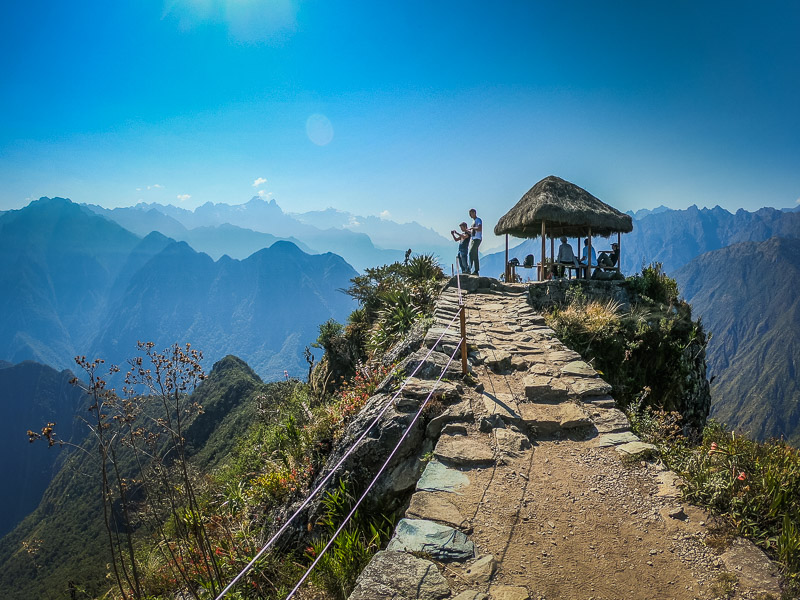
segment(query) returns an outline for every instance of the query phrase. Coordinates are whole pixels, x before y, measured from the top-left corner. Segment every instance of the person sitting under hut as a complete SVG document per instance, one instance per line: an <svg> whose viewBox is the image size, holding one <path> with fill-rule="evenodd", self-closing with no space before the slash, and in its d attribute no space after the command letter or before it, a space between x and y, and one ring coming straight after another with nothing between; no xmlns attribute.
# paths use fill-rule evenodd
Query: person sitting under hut
<svg viewBox="0 0 800 600"><path fill-rule="evenodd" d="M555 275L559 277L563 277L564 269L564 265L573 265L577 268L579 265L578 261L571 246L568 242L566 236L562 236L560 239L561 243L559 250L555 267L556 269Z"/></svg>
<svg viewBox="0 0 800 600"><path fill-rule="evenodd" d="M602 251L599 256L597 265L601 267L605 267L610 268L616 266L619 259L619 244L615 243L611 243L612 251L610 252Z"/></svg>

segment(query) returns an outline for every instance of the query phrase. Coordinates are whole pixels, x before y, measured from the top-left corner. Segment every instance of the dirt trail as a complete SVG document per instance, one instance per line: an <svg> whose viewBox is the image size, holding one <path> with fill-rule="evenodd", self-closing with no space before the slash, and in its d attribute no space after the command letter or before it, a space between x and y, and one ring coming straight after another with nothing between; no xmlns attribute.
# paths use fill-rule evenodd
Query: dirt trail
<svg viewBox="0 0 800 600"><path fill-rule="evenodd" d="M442 417L442 432L407 512L388 548L351 598L453 598L457 600L575 600L756 598L781 597L773 568L758 582L751 581L745 569L720 557L706 544L712 524L704 511L681 502L675 476L646 453L653 451L630 432L626 417L615 408L608 386L577 354L566 349L528 304L525 288L507 291L483 290L463 295L467 310L467 329L478 386L463 389L461 402ZM420 561L413 565L421 574L413 592L397 591L391 568L404 551L417 558L433 560L446 583ZM435 314L440 332L451 320L459 304L456 290L443 293ZM442 529L413 538L400 530L430 527ZM774 596L760 594L767 588Z"/></svg>

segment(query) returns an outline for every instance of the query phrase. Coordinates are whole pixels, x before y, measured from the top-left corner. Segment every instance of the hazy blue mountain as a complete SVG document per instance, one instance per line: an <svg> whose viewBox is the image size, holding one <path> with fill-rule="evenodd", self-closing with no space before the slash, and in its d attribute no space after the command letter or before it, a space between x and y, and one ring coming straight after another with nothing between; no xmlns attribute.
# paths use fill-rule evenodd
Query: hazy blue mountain
<svg viewBox="0 0 800 600"><path fill-rule="evenodd" d="M444 237L431 228L425 227L416 222L412 222L400 224L394 221L373 216L364 217L332 208L321 211L312 211L292 215L299 221L322 229L332 227L367 234L377 247L402 250L410 248L417 254L426 253L432 253L443 259L448 258L453 242Z"/></svg>
<svg viewBox="0 0 800 600"><path fill-rule="evenodd" d="M0 357L15 362L31 359L60 368L71 368L71 358L79 349L88 347L96 321L111 287L127 258L140 241L138 237L116 224L64 199L41 198L23 209L7 212L0 221L0 296Z"/></svg>
<svg viewBox="0 0 800 600"><path fill-rule="evenodd" d="M178 240L183 240L188 230L183 224L174 218L154 208L118 207L111 210L98 205L84 204L86 208L117 223L126 229L143 238L153 231L157 231L168 237Z"/></svg>
<svg viewBox="0 0 800 600"><path fill-rule="evenodd" d="M623 272L629 275L640 271L643 266L655 261L662 263L665 271L670 274L701 254L743 241L762 241L774 236L800 238L800 211L784 211L772 208L763 208L751 213L742 209L733 214L719 207L699 209L693 206L685 210L656 209L634 221L633 231L622 236L621 243ZM517 257L522 262L526 254L533 253L537 263L541 257L541 240L521 240L517 238L509 238L509 257ZM481 257L481 273L494 277L503 272L504 250ZM592 242L597 250L610 249L610 243L616 240L616 235L609 239L595 238ZM570 239L573 249L577 250L576 239ZM550 240L547 244L547 254L550 255Z"/></svg>
<svg viewBox="0 0 800 600"><path fill-rule="evenodd" d="M178 221L188 229L203 227L215 227L227 224L285 238L293 238L299 240L315 253L333 252L341 256L358 270L402 259L407 245L397 248L388 248L386 244L374 244L368 235L348 229L333 227L321 228L307 224L288 214L284 213L275 201L254 197L249 202L238 205L208 202L192 211L171 205L147 204L137 204L135 209L143 211L154 209L162 212Z"/></svg>
<svg viewBox="0 0 800 600"><path fill-rule="evenodd" d="M663 205L661 205L653 209L640 209L634 212L630 210L625 213L629 215L635 219L640 219L652 214L656 214L670 210L670 208Z"/></svg>
<svg viewBox="0 0 800 600"><path fill-rule="evenodd" d="M0 359L16 362L32 358L61 369L73 367L73 357L78 354L97 356L119 364L135 352L137 340L153 341L163 348L175 342L189 342L205 352L208 364L231 352L246 358L267 380L282 377L284 369L298 376L306 371L302 349L316 339L318 325L331 317L343 322L354 307L353 299L339 291L358 273L337 254L307 255L290 242L278 242L240 261L226 256L217 261L155 231L142 240L112 221L64 199L36 201L27 208L4 215L0 223L0 262L5 265L0 276L0 308L5 316L0 323Z"/></svg>
<svg viewBox="0 0 800 600"><path fill-rule="evenodd" d="M27 361L15 365L5 362L0 363L0 454L5 458L0 464L0 477L6 490L14 491L0 495L0 538L38 506L43 493L60 465L58 448L48 448L45 442L30 444L26 433L27 429L39 432L47 422L55 422L61 437L67 441L85 435L85 431L75 424L75 417L79 410L81 393L79 389L69 383L73 376L70 371L59 371L32 361Z"/></svg>
<svg viewBox="0 0 800 600"><path fill-rule="evenodd" d="M800 212L785 212L772 208L763 208L751 213L740 208L735 214L719 207L699 209L693 206L685 210L671 210L649 215L634 222L633 232L622 237L622 267L627 274L640 270L642 265L655 261L661 262L666 272L671 273L701 254L745 241L762 241L774 236L794 238L800 237Z"/></svg>
<svg viewBox="0 0 800 600"><path fill-rule="evenodd" d="M237 259L243 259L279 241L288 241L307 253L315 253L306 244L294 237L278 237L271 234L254 231L226 223L216 226L198 227L187 231L180 237L172 237L179 241L185 241L197 251L204 252L216 260L225 255Z"/></svg>
<svg viewBox="0 0 800 600"><path fill-rule="evenodd" d="M709 377L714 377L712 383L712 416L762 439L783 435L795 445L800 445L800 385L798 369L800 362L800 296L797 291L800 278L800 240L775 237L762 242L745 242L703 254L674 273L684 297L692 304L694 314L702 318L706 330L712 333L707 355Z"/></svg>

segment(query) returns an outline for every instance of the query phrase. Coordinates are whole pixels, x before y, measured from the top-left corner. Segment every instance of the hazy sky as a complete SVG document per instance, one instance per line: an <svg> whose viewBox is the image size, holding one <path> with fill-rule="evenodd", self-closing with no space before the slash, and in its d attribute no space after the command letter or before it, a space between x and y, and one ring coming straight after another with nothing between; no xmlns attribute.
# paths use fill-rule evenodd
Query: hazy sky
<svg viewBox="0 0 800 600"><path fill-rule="evenodd" d="M113 207L153 201L193 207L208 201L240 204L259 192L292 213L332 206L359 214L389 214L398 221L415 220L445 232L465 218L474 205L490 226L538 180L550 174L566 178L620 209L722 205L729 210L795 206L800 196L800 2L627 1L467 2L356 2L224 0L139 0L132 2L63 2L30 0L6 4L0 28L0 209L18 208L45 194Z"/></svg>

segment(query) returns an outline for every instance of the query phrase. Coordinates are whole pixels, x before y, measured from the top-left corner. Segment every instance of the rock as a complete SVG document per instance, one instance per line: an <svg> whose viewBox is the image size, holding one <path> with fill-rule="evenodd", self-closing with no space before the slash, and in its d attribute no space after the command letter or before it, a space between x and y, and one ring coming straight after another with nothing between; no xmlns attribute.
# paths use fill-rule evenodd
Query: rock
<svg viewBox="0 0 800 600"><path fill-rule="evenodd" d="M535 375L554 376L556 371L553 367L545 363L536 363L531 366L529 370L530 373Z"/></svg>
<svg viewBox="0 0 800 600"><path fill-rule="evenodd" d="M469 400L465 399L458 403L450 406L440 415L432 419L428 424L426 431L426 436L431 439L438 438L443 428L447 423L456 422L470 422L475 418Z"/></svg>
<svg viewBox="0 0 800 600"><path fill-rule="evenodd" d="M659 486L656 495L660 497L673 498L677 498L681 496L681 491L679 487L681 483L681 478L675 473L671 471L664 471L659 473L657 478Z"/></svg>
<svg viewBox="0 0 800 600"><path fill-rule="evenodd" d="M375 555L358 578L354 589L348 600L394 600L400 598L407 600L437 600L450 597L450 590L446 580L431 561L418 558L403 552L381 551Z"/></svg>
<svg viewBox="0 0 800 600"><path fill-rule="evenodd" d="M526 377L523 382L526 396L532 401L537 402L562 402L568 399L568 389L566 384L557 378L534 374Z"/></svg>
<svg viewBox="0 0 800 600"><path fill-rule="evenodd" d="M622 456L633 458L645 458L657 454L658 450L655 445L639 441L634 441L623 444L616 447L617 452Z"/></svg>
<svg viewBox="0 0 800 600"><path fill-rule="evenodd" d="M470 478L465 474L457 470L449 468L437 461L433 460L428 463L416 485L417 491L431 491L454 492L461 488L470 485Z"/></svg>
<svg viewBox="0 0 800 600"><path fill-rule="evenodd" d="M608 409L599 409L591 413L592 420L599 433L607 433L620 432L628 430L630 426L627 416L620 410L613 407Z"/></svg>
<svg viewBox="0 0 800 600"><path fill-rule="evenodd" d="M387 550L394 551L421 552L429 555L436 560L447 561L464 560L474 557L475 551L474 543L468 539L465 534L451 527L426 520L403 518L398 524L393 537L387 546Z"/></svg>
<svg viewBox="0 0 800 600"><path fill-rule="evenodd" d="M471 583L488 584L495 572L497 567L497 563L493 555L487 554L468 564L464 570L464 578Z"/></svg>
<svg viewBox="0 0 800 600"><path fill-rule="evenodd" d="M561 415L559 423L561 428L567 430L587 426L591 424L591 420L582 407L574 403L568 402L560 405Z"/></svg>
<svg viewBox="0 0 800 600"><path fill-rule="evenodd" d="M511 361L511 368L516 370L523 371L527 370L531 362L522 356L518 355L513 355Z"/></svg>
<svg viewBox="0 0 800 600"><path fill-rule="evenodd" d="M426 359L427 350L418 350L403 360L398 367L398 370L408 373L414 372L418 365L420 368L416 372L416 377L420 379L431 380L437 380L442 373L450 359L449 355L434 350ZM460 360L453 360L447 368L444 378L453 379L461 377L461 365Z"/></svg>
<svg viewBox="0 0 800 600"><path fill-rule="evenodd" d="M402 396L408 398L419 400L425 400L433 389L432 398L448 402L459 399L459 394L454 383L446 381L439 381L439 382L421 379L414 377L408 380L405 384L402 391Z"/></svg>
<svg viewBox="0 0 800 600"><path fill-rule="evenodd" d="M484 392L482 395L484 406L489 416L497 415L506 420L514 422L520 420L519 407L511 394L502 393L492 394Z"/></svg>
<svg viewBox="0 0 800 600"><path fill-rule="evenodd" d="M468 433L467 427L465 425L457 423L447 423L442 430L441 434L447 436L466 436Z"/></svg>
<svg viewBox="0 0 800 600"><path fill-rule="evenodd" d="M492 600L530 600L530 595L525 587L501 585L502 586L493 586L490 590Z"/></svg>
<svg viewBox="0 0 800 600"><path fill-rule="evenodd" d="M465 467L489 466L495 462L493 451L488 445L476 439L463 436L442 436L439 440L433 454L439 461Z"/></svg>
<svg viewBox="0 0 800 600"><path fill-rule="evenodd" d="M609 394L612 390L612 386L600 378L581 378L570 385L570 388L573 393L582 399L593 396L604 396Z"/></svg>
<svg viewBox="0 0 800 600"><path fill-rule="evenodd" d="M510 353L502 350L494 350L486 353L485 364L496 373L503 373L509 371L512 365L512 357Z"/></svg>
<svg viewBox="0 0 800 600"><path fill-rule="evenodd" d="M455 505L450 502L439 494L423 491L418 491L412 497L408 508L406 511L405 516L409 518L430 520L459 529L466 529L466 524L465 520Z"/></svg>
<svg viewBox="0 0 800 600"><path fill-rule="evenodd" d="M593 446L600 448L622 445L631 442L641 441L636 435L631 432L622 432L620 433L609 433L598 436L594 441Z"/></svg>
<svg viewBox="0 0 800 600"><path fill-rule="evenodd" d="M683 506L676 506L674 507L667 507L666 514L668 518L684 521L689 518L685 512Z"/></svg>
<svg viewBox="0 0 800 600"><path fill-rule="evenodd" d="M561 373L564 375L572 375L586 377L595 377L597 374L595 370L587 363L583 361L573 361L561 368Z"/></svg>
<svg viewBox="0 0 800 600"><path fill-rule="evenodd" d="M484 593L472 590L467 590L460 593L451 600L489 600L489 597Z"/></svg>
<svg viewBox="0 0 800 600"><path fill-rule="evenodd" d="M768 559L766 555L750 541L742 538L736 538L730 548L720 556L726 568L737 575L742 586L757 592L771 594L777 597L781 596L779 572L777 565Z"/></svg>
<svg viewBox="0 0 800 600"><path fill-rule="evenodd" d="M531 443L527 436L521 433L508 429L495 429L494 432L498 450L502 453L513 456L517 455L523 451L531 448Z"/></svg>
<svg viewBox="0 0 800 600"><path fill-rule="evenodd" d="M616 403L614 398L608 395L602 396L589 396L582 399L582 400L593 407L600 408L616 408Z"/></svg>

